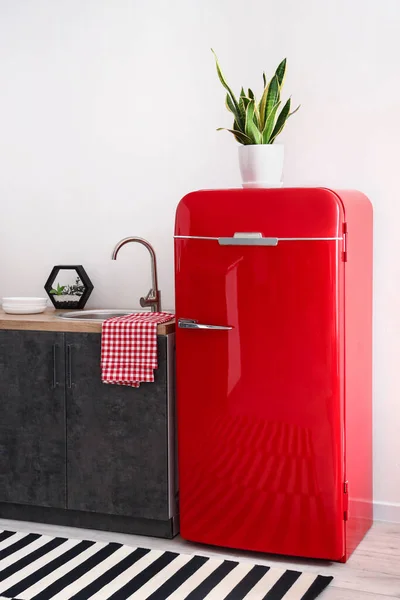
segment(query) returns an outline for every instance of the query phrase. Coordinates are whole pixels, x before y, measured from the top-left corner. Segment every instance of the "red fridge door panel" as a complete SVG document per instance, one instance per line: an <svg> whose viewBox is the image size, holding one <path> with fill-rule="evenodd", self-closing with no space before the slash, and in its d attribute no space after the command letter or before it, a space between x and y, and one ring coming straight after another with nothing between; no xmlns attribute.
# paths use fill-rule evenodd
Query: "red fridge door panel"
<svg viewBox="0 0 400 600"><path fill-rule="evenodd" d="M181 531L183 538L208 544L266 552L339 560L344 554L343 490L343 400L341 387L342 273L341 241L281 241L276 247L220 246L216 240L176 239L176 315L178 319L194 319L203 324L231 326L230 330L177 329L177 374Z"/></svg>
<svg viewBox="0 0 400 600"><path fill-rule="evenodd" d="M338 196L334 191L323 188L284 188L280 189L251 189L213 190L193 192L184 197L178 206L175 235L206 236L230 236L237 232L261 232L266 237L272 236L281 237L333 237L341 235L339 229L342 204Z"/></svg>

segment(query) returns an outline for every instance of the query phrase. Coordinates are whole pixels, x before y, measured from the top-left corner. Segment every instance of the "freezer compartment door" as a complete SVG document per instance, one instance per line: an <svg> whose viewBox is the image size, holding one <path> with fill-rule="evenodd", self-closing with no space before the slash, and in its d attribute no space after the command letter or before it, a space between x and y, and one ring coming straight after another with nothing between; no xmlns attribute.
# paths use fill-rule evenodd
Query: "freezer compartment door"
<svg viewBox="0 0 400 600"><path fill-rule="evenodd" d="M181 522L181 534L186 539L215 545L267 552L339 560L344 554L343 489L343 396L341 386L343 367L342 240L285 241L276 245L222 245L211 239L176 239L176 274L177 364Z"/></svg>

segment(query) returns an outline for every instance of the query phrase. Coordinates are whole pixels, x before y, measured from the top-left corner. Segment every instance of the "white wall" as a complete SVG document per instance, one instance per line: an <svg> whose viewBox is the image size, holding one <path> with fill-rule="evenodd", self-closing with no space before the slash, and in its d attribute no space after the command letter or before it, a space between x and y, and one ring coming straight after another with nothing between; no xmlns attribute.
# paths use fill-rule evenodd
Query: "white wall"
<svg viewBox="0 0 400 600"><path fill-rule="evenodd" d="M136 300L150 285L148 259L142 247L124 248L117 263L109 261L113 246L121 237L140 234L156 246L165 308L173 306L173 222L176 203L188 190L239 185L235 145L228 133L215 133L216 127L230 124L223 105L224 94L215 74L210 47L215 47L227 77L236 89L243 83L256 88L264 68L270 73L282 57L288 56L287 90L302 107L282 136L287 152L285 182L290 185L307 184L359 188L371 197L375 206L375 491L379 515L400 519L400 269L400 210L398 189L400 116L399 35L400 3L396 0L246 0L0 0L0 295L43 294L43 284L53 264L83 263L96 286L90 306L137 306Z"/></svg>

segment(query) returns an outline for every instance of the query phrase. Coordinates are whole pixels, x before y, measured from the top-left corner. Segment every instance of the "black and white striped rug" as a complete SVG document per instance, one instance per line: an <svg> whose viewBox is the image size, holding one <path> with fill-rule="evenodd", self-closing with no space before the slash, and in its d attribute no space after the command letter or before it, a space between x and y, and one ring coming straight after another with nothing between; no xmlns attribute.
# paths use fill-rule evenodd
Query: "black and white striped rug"
<svg viewBox="0 0 400 600"><path fill-rule="evenodd" d="M132 547L115 543L86 541L21 532L1 531L0 536L0 599L37 600L229 600L311 600L317 597L333 578L241 562Z"/></svg>

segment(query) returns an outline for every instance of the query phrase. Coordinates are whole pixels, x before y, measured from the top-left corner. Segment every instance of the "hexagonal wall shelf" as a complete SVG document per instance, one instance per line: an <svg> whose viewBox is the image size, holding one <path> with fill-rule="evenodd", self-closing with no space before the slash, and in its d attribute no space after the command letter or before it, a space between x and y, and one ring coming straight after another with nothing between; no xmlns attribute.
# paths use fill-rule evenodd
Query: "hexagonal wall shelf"
<svg viewBox="0 0 400 600"><path fill-rule="evenodd" d="M94 287L85 270L82 265L60 265L54 267L44 287L52 302L55 308L60 309L80 309L84 307Z"/></svg>

